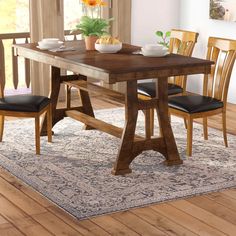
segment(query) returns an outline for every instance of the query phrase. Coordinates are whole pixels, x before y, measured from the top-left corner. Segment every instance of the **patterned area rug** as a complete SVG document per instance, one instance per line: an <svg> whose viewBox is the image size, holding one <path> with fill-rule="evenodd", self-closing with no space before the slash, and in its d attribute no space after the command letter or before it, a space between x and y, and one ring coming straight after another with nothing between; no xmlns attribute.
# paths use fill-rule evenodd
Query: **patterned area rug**
<svg viewBox="0 0 236 236"><path fill-rule="evenodd" d="M33 120L19 120L6 122L6 126L4 134L4 142L0 144L0 165L51 200L79 219L141 206L183 197L191 196L236 186L236 137L229 134L229 148L224 148L222 133L213 129L209 129L209 141L204 141L202 135L202 127L194 123L194 132L193 155L190 159L185 157L186 140L186 132L182 120L173 117L172 124L181 157L184 161L184 165L169 167L162 164L164 159L162 155L152 151L145 152L136 158L131 167L134 173L124 176L111 176L111 170L116 157L120 140L104 133L94 130L86 131L82 130L82 124L69 118L64 119L54 127L54 134L53 144L47 144L46 137L42 137L42 156L36 156L34 147ZM101 110L96 112L97 117L122 127L124 114L123 108L112 110ZM140 112L137 133L143 133L143 117Z"/></svg>

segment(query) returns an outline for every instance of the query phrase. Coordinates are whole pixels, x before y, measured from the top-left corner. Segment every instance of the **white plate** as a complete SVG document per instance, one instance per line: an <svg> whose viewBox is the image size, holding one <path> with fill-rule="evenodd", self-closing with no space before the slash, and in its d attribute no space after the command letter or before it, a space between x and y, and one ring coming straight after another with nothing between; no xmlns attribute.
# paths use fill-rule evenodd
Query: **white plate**
<svg viewBox="0 0 236 236"><path fill-rule="evenodd" d="M40 47L41 46L37 46L35 47L41 50L48 50L48 48Z"/></svg>
<svg viewBox="0 0 236 236"><path fill-rule="evenodd" d="M142 55L148 57L163 57L169 54L169 52L165 52L164 54L150 54L142 52L139 53Z"/></svg>

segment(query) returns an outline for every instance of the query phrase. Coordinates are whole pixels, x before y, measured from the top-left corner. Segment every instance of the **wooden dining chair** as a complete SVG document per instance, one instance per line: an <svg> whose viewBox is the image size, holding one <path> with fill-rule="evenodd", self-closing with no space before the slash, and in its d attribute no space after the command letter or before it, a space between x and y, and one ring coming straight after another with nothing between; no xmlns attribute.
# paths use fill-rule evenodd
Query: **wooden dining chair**
<svg viewBox="0 0 236 236"><path fill-rule="evenodd" d="M182 55L187 56L191 56L199 34L196 32L181 30L176 29L172 29L171 31L169 49L169 53L173 53ZM168 79L168 95L171 96L179 94L184 94L186 91L187 76L176 76ZM138 90L139 98L145 100L150 98L154 98L156 95L156 90L155 81L147 82L138 83ZM149 137L153 135L154 121L154 113L153 109L145 111L145 115L146 123L145 121L146 131L146 137Z"/></svg>
<svg viewBox="0 0 236 236"><path fill-rule="evenodd" d="M187 121L187 155L190 156L192 155L192 147L193 125L193 120L197 118L203 118L204 138L206 141L208 138L207 121L207 117L212 116L218 114L222 114L222 124L224 141L226 148L228 145L227 139L226 122L226 110L228 89L232 70L235 61L236 53L236 40L226 39L220 38L210 37L208 41L208 49L206 58L215 62L211 74L204 76L203 95L190 95L171 97L169 100L169 111L171 115L173 115L185 118Z"/></svg>
<svg viewBox="0 0 236 236"><path fill-rule="evenodd" d="M2 142L3 136L4 124L4 120L5 116L22 117L28 117L35 118L35 136L36 154L40 154L40 116L46 112L47 116L47 128L48 142L52 142L52 124L51 107L51 103L49 98L43 96L25 95L19 95L4 97L3 87L0 82L0 142Z"/></svg>

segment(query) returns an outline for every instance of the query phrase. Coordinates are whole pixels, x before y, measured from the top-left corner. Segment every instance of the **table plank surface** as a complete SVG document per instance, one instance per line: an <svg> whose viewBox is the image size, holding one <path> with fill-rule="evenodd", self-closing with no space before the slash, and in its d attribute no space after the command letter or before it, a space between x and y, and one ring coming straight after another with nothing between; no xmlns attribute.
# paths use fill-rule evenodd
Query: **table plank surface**
<svg viewBox="0 0 236 236"><path fill-rule="evenodd" d="M122 50L115 54L105 54L94 51L89 52L85 53L79 53L75 55L67 55L63 56L64 58L79 64L86 64L86 66L90 66L94 69L96 68L108 73L115 74L146 71L153 70L180 67L178 68L189 66L189 67L194 66L211 65L212 62L197 58L183 56L175 54L171 54L161 57L145 57L142 55L135 55L131 53L137 51L138 47L133 47L128 45L124 45Z"/></svg>
<svg viewBox="0 0 236 236"><path fill-rule="evenodd" d="M30 59L42 62L65 69L69 69L75 72L81 72L82 69L84 76L93 76L94 78L98 78L108 83L114 83L122 81L153 78L178 75L208 73L213 62L202 59L172 54L161 57L145 57L142 55L135 55L132 53L140 49L140 47L124 44L122 50L115 54L103 54L96 51L86 51L84 45L84 41L78 41L74 42L65 42L66 46L74 46L76 50L74 51L58 52L43 51L36 48L36 44L23 44L14 46L18 52L19 55L30 57ZM33 49L36 54L27 55L27 48L31 53Z"/></svg>

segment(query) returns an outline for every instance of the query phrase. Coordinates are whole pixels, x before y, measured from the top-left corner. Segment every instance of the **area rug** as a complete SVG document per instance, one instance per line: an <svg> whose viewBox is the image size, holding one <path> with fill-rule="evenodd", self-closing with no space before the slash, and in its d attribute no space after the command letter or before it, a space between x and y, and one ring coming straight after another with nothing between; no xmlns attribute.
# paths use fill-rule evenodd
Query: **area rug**
<svg viewBox="0 0 236 236"><path fill-rule="evenodd" d="M54 127L55 133L52 144L47 143L46 136L42 138L41 148L43 152L41 156L34 155L34 123L31 119L11 121L6 122L4 140L0 145L0 165L7 170L41 193L55 203L79 219L84 219L90 217L147 205L224 189L236 186L236 137L228 134L229 148L223 146L222 132L209 128L209 141L204 141L202 135L202 126L194 123L193 157L189 158L185 156L186 142L186 133L182 119L172 118L172 124L179 151L184 165L168 167L163 164L164 159L162 155L152 151L146 151L137 157L131 166L133 172L125 176L111 176L111 170L116 157L120 140L114 137L96 130L82 131L82 124L67 117ZM108 122L122 127L124 122L124 109L118 109L97 111L96 116ZM143 117L140 112L138 123L137 133L143 134Z"/></svg>

